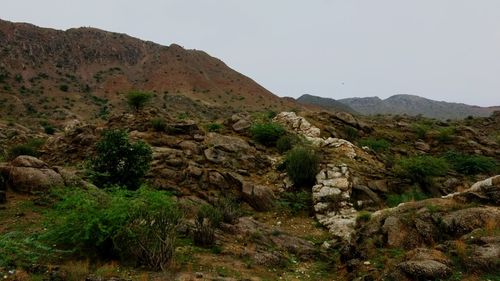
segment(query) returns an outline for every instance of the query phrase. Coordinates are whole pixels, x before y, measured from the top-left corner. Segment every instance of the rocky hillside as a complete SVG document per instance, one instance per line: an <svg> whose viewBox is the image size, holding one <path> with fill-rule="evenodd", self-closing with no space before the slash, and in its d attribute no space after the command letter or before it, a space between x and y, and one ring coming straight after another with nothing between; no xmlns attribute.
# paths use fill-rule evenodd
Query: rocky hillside
<svg viewBox="0 0 500 281"><path fill-rule="evenodd" d="M383 100L377 97L353 98L340 99L336 101L346 105L352 108L359 113L367 115L384 114L406 114L412 116L420 115L431 118L435 118L443 120L450 119L462 119L468 116L479 116L484 117L488 116L496 110L500 109L499 107L484 107L474 106L458 103L453 103L441 101L436 101L412 95L395 95Z"/></svg>
<svg viewBox="0 0 500 281"><path fill-rule="evenodd" d="M92 28L77 28L64 31L42 28L30 24L9 22L0 19L0 114L5 117L17 118L67 120L72 118L83 119L105 119L111 111L121 111L126 108L123 103L123 94L135 89L154 93L154 103L158 109L172 109L169 99L173 96L180 95L198 101L204 105L224 108L225 113L242 109L251 110L266 108L275 110L298 106L291 101L279 98L249 78L235 71L219 60L202 51L188 50L174 44L167 47L137 39L124 34L113 33Z"/></svg>
<svg viewBox="0 0 500 281"><path fill-rule="evenodd" d="M335 112L346 112L354 114L357 112L349 106L345 104L330 98L324 98L307 94L304 94L297 99L297 103L298 102L305 105L313 105L323 109L329 110Z"/></svg>

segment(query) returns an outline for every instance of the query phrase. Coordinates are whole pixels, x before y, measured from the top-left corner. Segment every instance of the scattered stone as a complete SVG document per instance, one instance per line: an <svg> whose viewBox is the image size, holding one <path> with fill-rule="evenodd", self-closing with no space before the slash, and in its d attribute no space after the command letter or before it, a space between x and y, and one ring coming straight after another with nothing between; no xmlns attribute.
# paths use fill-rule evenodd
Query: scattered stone
<svg viewBox="0 0 500 281"><path fill-rule="evenodd" d="M260 185L255 185L249 182L244 182L242 187L242 191L243 199L249 204L257 211L266 211L271 210L274 205L274 195L272 191L268 187Z"/></svg>

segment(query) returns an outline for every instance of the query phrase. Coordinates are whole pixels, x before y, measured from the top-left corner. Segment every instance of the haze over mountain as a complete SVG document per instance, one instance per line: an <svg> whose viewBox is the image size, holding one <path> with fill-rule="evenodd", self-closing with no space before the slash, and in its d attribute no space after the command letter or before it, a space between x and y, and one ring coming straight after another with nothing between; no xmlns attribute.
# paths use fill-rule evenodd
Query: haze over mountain
<svg viewBox="0 0 500 281"><path fill-rule="evenodd" d="M394 95L386 99L380 99L379 97L349 98L335 100L327 98L323 98L307 95L301 96L297 101L301 103L310 103L314 101L321 101L321 103L326 105L330 103L335 104L341 103L351 108L355 111L364 115L385 114L405 114L414 116L420 114L426 117L441 119L462 119L468 116L478 116L485 117L491 115L495 110L500 110L500 106L484 107L469 105L461 103L454 103L442 101L437 101L414 95L407 95L402 94L398 95Z"/></svg>
<svg viewBox="0 0 500 281"><path fill-rule="evenodd" d="M124 93L134 89L155 92L154 105L166 107L167 96L180 95L199 101L208 106L218 106L236 110L242 107L249 110L260 108L277 109L294 103L290 100L279 98L249 78L230 68L220 60L198 50L187 50L177 45L173 44L168 47L134 38L124 34L114 33L92 28L76 28L63 31L38 27L30 24L16 23L0 20L0 93L2 100L0 111L18 118L24 116L65 119L71 117L86 117L106 115L112 108L123 109Z"/></svg>

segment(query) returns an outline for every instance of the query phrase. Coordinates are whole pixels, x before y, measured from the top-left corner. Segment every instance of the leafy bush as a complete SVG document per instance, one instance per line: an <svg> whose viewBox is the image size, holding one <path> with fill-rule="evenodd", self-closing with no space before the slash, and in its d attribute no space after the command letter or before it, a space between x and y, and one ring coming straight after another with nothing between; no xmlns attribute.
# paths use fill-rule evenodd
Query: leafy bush
<svg viewBox="0 0 500 281"><path fill-rule="evenodd" d="M250 129L250 133L254 140L264 145L269 146L274 146L279 138L285 134L285 130L280 124L269 122L271 123L260 123L252 125Z"/></svg>
<svg viewBox="0 0 500 281"><path fill-rule="evenodd" d="M426 199L427 197L423 192L416 188L412 188L412 189L401 194L390 194L387 196L386 203L389 207L394 207L400 204L400 203L412 201L418 201Z"/></svg>
<svg viewBox="0 0 500 281"><path fill-rule="evenodd" d="M366 222L370 221L372 213L367 211L360 211L357 216L356 219L357 222Z"/></svg>
<svg viewBox="0 0 500 281"><path fill-rule="evenodd" d="M165 120L160 118L155 118L157 119L153 119L150 121L152 129L157 132L162 132L166 131L167 127L167 124Z"/></svg>
<svg viewBox="0 0 500 281"><path fill-rule="evenodd" d="M448 127L438 130L438 134L436 137L437 140L441 143L450 143L453 141L455 132L456 132L456 128L454 127Z"/></svg>
<svg viewBox="0 0 500 281"><path fill-rule="evenodd" d="M286 164L286 170L289 177L292 181L297 187L314 184L316 175L319 170L319 157L316 152L312 149L307 147L295 147L287 154L285 162Z"/></svg>
<svg viewBox="0 0 500 281"><path fill-rule="evenodd" d="M403 178L407 178L412 182L417 183L423 186L429 185L432 177L438 176L442 176L446 174L449 168L448 164L445 159L428 156L416 156L414 157L409 157L399 160L394 169L397 175Z"/></svg>
<svg viewBox="0 0 500 281"><path fill-rule="evenodd" d="M220 198L215 202L214 206L217 212L221 214L222 220L223 222L231 224L235 223L236 220L240 217L241 213L241 211L239 205L233 197L229 196L225 196L221 198Z"/></svg>
<svg viewBox="0 0 500 281"><path fill-rule="evenodd" d="M377 152L384 152L388 150L390 146L390 142L384 139L367 138L362 140L361 141L360 139L359 144L361 147L366 146Z"/></svg>
<svg viewBox="0 0 500 281"><path fill-rule="evenodd" d="M112 185L126 186L129 189L135 189L139 187L142 179L149 170L152 159L152 150L146 143L139 141L135 143L130 143L127 132L120 130L109 130L104 132L102 138L97 144L96 151L97 155L91 160L90 175L93 182L97 185L101 187Z"/></svg>
<svg viewBox="0 0 500 281"><path fill-rule="evenodd" d="M359 138L358 137L359 133L357 129L351 126L347 126L343 128L344 134L347 140L352 141L354 141Z"/></svg>
<svg viewBox="0 0 500 281"><path fill-rule="evenodd" d="M43 126L44 130L45 133L51 135L53 135L55 133L55 129L52 125L48 124L44 124Z"/></svg>
<svg viewBox="0 0 500 281"><path fill-rule="evenodd" d="M155 270L164 269L173 256L177 228L182 219L182 215L168 194L164 192L151 190L144 186L135 192L117 189L109 193L98 190L90 190L86 191L76 189L59 191L58 196L62 198L47 215L46 223L47 231L42 238L49 243L57 245L66 250L70 250L88 257L89 253L97 253L101 258L118 257L125 261L130 261L147 266Z"/></svg>
<svg viewBox="0 0 500 281"><path fill-rule="evenodd" d="M206 126L207 130L207 131L212 132L218 132L222 130L223 126L221 124L215 123L211 123Z"/></svg>
<svg viewBox="0 0 500 281"><path fill-rule="evenodd" d="M136 111L138 111L143 108L146 104L148 102L151 100L152 96L150 93L137 91L132 91L127 94L127 101L128 105Z"/></svg>
<svg viewBox="0 0 500 281"><path fill-rule="evenodd" d="M497 161L493 158L480 155L469 155L453 151L450 151L445 154L445 158L450 164L455 171L468 175L475 175L481 173L493 173L499 170Z"/></svg>
<svg viewBox="0 0 500 281"><path fill-rule="evenodd" d="M276 146L277 148L280 153L284 153L292 149L294 145L300 143L300 139L298 136L289 134L281 136L278 140L277 139Z"/></svg>
<svg viewBox="0 0 500 281"><path fill-rule="evenodd" d="M39 154L39 150L44 143L44 141L40 139L34 139L30 140L26 143L13 146L8 150L7 155L7 157L10 161L18 156L23 155L38 157L40 153Z"/></svg>
<svg viewBox="0 0 500 281"><path fill-rule="evenodd" d="M312 205L312 196L310 192L306 191L297 191L295 192L285 192L281 194L281 198L279 199L277 204L282 208L290 211L294 215L304 211L309 211Z"/></svg>
<svg viewBox="0 0 500 281"><path fill-rule="evenodd" d="M417 135L417 138L421 139L425 139L427 135L428 131L432 128L428 125L423 123L419 123L417 124L413 124L411 128L412 128L413 132Z"/></svg>
<svg viewBox="0 0 500 281"><path fill-rule="evenodd" d="M217 209L210 205L203 205L198 211L195 220L195 228L193 233L194 237L193 238L195 245L200 246L206 247L214 245L215 241L215 229L219 226L223 219L222 213Z"/></svg>

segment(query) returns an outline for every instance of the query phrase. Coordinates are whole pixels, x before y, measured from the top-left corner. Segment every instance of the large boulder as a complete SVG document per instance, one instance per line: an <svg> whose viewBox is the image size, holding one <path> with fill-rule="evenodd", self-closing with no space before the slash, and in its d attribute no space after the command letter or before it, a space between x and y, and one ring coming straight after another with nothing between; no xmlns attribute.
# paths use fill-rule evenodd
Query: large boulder
<svg viewBox="0 0 500 281"><path fill-rule="evenodd" d="M274 205L274 195L271 189L265 186L259 185L255 185L249 182L244 182L242 186L242 195L243 199L257 211L267 211L271 209Z"/></svg>
<svg viewBox="0 0 500 281"><path fill-rule="evenodd" d="M14 191L24 193L29 193L45 191L54 186L64 186L64 181L61 175L51 168L44 162L32 156L17 156L11 163L7 180L7 187Z"/></svg>

